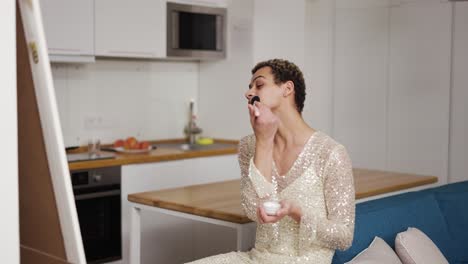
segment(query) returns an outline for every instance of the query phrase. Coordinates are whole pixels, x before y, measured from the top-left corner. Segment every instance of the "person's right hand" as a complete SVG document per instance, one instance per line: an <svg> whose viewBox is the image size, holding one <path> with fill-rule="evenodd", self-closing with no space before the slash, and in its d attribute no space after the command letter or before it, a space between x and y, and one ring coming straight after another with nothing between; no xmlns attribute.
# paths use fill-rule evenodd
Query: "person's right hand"
<svg viewBox="0 0 468 264"><path fill-rule="evenodd" d="M249 111L250 117L250 121L256 137L257 142L267 142L272 141L278 129L278 119L276 115L271 111L269 107L258 101L253 104L255 105L248 104Z"/></svg>
<svg viewBox="0 0 468 264"><path fill-rule="evenodd" d="M268 215L265 210L262 204L257 207L257 218L259 223L262 224L271 223L275 223L281 220L284 216L289 216L298 223L300 223L302 215L302 213L301 208L294 203L294 202L286 200L283 200L279 203L281 204L281 208L277 211L275 215Z"/></svg>

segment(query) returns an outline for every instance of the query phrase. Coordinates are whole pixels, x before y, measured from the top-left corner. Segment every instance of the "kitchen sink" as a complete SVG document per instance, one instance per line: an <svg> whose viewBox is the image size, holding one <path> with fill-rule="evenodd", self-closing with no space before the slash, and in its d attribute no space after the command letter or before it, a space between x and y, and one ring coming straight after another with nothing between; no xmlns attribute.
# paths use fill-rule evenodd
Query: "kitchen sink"
<svg viewBox="0 0 468 264"><path fill-rule="evenodd" d="M223 143L215 143L208 145L191 144L187 143L183 142L185 143L164 143L154 144L152 145L158 148L165 148L176 149L186 151L197 151L210 150L214 150L230 148L237 148L237 144Z"/></svg>

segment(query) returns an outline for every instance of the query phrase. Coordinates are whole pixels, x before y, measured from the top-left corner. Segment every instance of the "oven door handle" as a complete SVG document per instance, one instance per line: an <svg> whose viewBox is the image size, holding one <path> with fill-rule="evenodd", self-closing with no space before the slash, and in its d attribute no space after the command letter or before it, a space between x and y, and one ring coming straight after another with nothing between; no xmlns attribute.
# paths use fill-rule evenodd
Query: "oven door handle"
<svg viewBox="0 0 468 264"><path fill-rule="evenodd" d="M111 196L120 195L121 191L119 190L110 190L112 191L108 191L93 193L85 194L75 195L75 200L83 200L97 198L106 197Z"/></svg>

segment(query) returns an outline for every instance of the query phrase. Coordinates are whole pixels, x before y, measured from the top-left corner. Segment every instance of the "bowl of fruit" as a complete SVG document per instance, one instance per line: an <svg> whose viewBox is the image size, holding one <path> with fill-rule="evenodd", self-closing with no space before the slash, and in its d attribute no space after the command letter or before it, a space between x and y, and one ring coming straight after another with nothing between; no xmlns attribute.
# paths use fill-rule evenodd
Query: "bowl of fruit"
<svg viewBox="0 0 468 264"><path fill-rule="evenodd" d="M138 154L151 152L152 148L151 144L147 141L139 141L134 137L128 137L127 139L123 140L124 139L119 139L114 142L113 146L115 151L122 153L133 154Z"/></svg>

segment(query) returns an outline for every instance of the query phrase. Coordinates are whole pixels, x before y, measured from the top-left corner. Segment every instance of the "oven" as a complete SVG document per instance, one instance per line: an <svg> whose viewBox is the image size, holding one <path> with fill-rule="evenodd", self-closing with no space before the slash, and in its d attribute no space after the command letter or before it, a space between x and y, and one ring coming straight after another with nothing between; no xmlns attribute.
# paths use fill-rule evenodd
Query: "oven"
<svg viewBox="0 0 468 264"><path fill-rule="evenodd" d="M122 259L121 220L121 166L84 170L72 171L71 174L73 189L80 227L87 263L102 263Z"/></svg>

